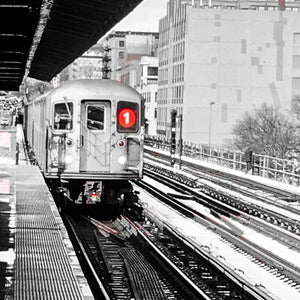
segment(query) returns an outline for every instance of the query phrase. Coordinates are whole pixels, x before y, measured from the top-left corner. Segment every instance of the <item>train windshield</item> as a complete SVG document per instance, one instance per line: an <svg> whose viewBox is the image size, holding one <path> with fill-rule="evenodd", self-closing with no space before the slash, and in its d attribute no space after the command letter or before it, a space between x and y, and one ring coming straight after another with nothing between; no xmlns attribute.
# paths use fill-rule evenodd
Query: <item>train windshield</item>
<svg viewBox="0 0 300 300"><path fill-rule="evenodd" d="M88 105L87 108L87 128L90 130L103 130L104 128L104 106L102 105Z"/></svg>
<svg viewBox="0 0 300 300"><path fill-rule="evenodd" d="M71 102L63 102L61 103L56 103L54 106L54 129L59 130L71 130L73 127L73 103Z"/></svg>

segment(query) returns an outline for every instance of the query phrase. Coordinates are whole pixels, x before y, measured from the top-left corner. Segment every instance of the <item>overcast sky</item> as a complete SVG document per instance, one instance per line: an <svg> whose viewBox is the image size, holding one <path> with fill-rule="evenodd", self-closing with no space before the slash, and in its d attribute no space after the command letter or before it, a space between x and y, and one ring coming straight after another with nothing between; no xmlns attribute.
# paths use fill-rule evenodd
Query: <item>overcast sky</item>
<svg viewBox="0 0 300 300"><path fill-rule="evenodd" d="M112 30L127 31L137 31L154 32L158 32L159 20L166 15L167 10L166 9L168 0L143 0L141 4L140 4L128 15L115 26Z"/></svg>

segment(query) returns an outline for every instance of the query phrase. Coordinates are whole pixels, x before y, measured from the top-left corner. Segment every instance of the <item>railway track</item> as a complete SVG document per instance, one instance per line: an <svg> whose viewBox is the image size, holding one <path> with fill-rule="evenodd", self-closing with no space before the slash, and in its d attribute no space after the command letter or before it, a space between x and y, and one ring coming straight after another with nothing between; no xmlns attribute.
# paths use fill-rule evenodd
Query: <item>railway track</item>
<svg viewBox="0 0 300 300"><path fill-rule="evenodd" d="M274 225L285 229L290 232L300 236L300 221L291 217L295 215L296 209L289 209L288 207L280 206L280 209L275 209L268 200L267 205L263 205L267 202L254 194L249 197L249 193L245 194L242 186L236 191L229 190L219 185L199 181L198 177L194 176L189 177L189 174L184 175L154 164L145 163L145 168L144 173L153 178L158 178L166 184L172 185L176 182L175 190L188 192L191 196L196 197L198 202L210 206L218 211L224 210L224 204L228 205L226 211L230 211L229 207L232 208L232 214L236 214L237 211L262 219ZM169 179L174 179L171 183Z"/></svg>
<svg viewBox="0 0 300 300"><path fill-rule="evenodd" d="M299 267L276 255L269 250L265 249L252 241L246 239L236 227L229 221L226 226L212 221L209 217L200 213L184 204L184 201L179 201L168 194L168 195L162 192L163 188L157 188L142 181L137 184L156 197L158 197L169 205L178 210L186 216L192 218L207 228L211 229L215 233L219 234L226 243L231 245L231 247L243 253L247 256L251 256L254 262L258 263L278 276L282 276L283 280L289 281L294 285L300 287L300 271ZM299 239L294 239L290 238L290 243L299 250ZM260 224L260 230L264 230L264 226L268 232L272 230L268 229L269 224L264 224ZM273 234L276 234L273 227ZM240 216L235 215L235 219ZM282 233L282 240L284 236Z"/></svg>
<svg viewBox="0 0 300 300"><path fill-rule="evenodd" d="M147 300L202 299L206 300L211 299L188 278L175 266L162 253L149 239L145 234L145 230L140 226L134 224L123 216L119 220L102 222L90 218L80 217L73 218L67 215L68 228L72 230L72 237L76 236L77 251L85 262L84 264L88 267L88 277L92 283L91 288L96 299L143 299Z"/></svg>
<svg viewBox="0 0 300 300"><path fill-rule="evenodd" d="M249 178L245 178L229 173L222 172L222 171L207 167L187 161L182 161L182 166L184 171L196 176L201 179L206 179L217 184L225 187L231 190L235 190L240 191L242 185L244 189L244 193L252 196L256 194L256 197L260 199L266 199L270 201L275 205L280 205L273 200L281 200L287 203L296 202L300 202L300 195L296 195L288 191L285 191L279 188L266 186L265 184L253 181ZM146 155L145 156L148 160L156 161L165 165L170 165L170 159L168 154L164 154L160 152L152 151L146 147L144 151Z"/></svg>
<svg viewBox="0 0 300 300"><path fill-rule="evenodd" d="M109 294L107 293L102 281L101 280L99 275L99 271L97 265L93 256L93 252L94 246L92 249L88 249L86 246L81 233L77 229L77 225L74 219L68 214L62 213L61 215L69 234L78 258L81 264L94 296L96 300L98 299L105 300L109 300L110 298Z"/></svg>
<svg viewBox="0 0 300 300"><path fill-rule="evenodd" d="M185 194L190 199L192 199L212 210L215 215L221 214L232 218L236 221L242 224L247 224L247 226L252 228L257 231L262 232L266 235L278 241L287 246L300 252L300 237L294 236L299 234L299 222L291 219L287 217L261 207L255 206L250 203L243 202L238 198L230 198L230 196L225 196L216 192L216 191L205 188L205 193L198 189L190 188L190 184L187 184L187 179L183 180L185 184L178 183L175 178L176 185L174 187L174 180L173 180L161 174L147 170L144 172L154 179L158 179L181 193ZM264 221L271 224L276 226L268 226Z"/></svg>
<svg viewBox="0 0 300 300"><path fill-rule="evenodd" d="M212 299L216 300L235 299L275 299L262 287L253 285L237 272L229 268L218 259L214 258L194 244L190 239L149 213L147 222L132 222L126 217L122 217L113 221L98 221L92 218L68 217L70 223L68 227L72 230L79 246L77 251L90 269L88 277L96 299L173 299ZM164 201L182 214L188 219L192 219L220 236L221 240L236 251L252 259L254 264L258 264L263 268L286 281L296 288L300 287L300 271L298 267L244 238L240 227L236 226L237 222L254 229L264 230L270 237L275 238L295 249L299 249L299 240L292 232L288 238L284 226L291 226L289 231L297 233L297 224L287 223L277 216L266 214L265 208L250 207L227 194L222 193L199 182L197 176L177 174L169 170L165 171L153 164L150 168L147 163L145 173L153 178L162 182L172 188L175 192L162 193L163 188L158 189L141 181L138 183L142 189L148 190L154 197ZM204 213L200 213L185 204L189 200L207 205L211 214L223 222L216 222ZM263 221L270 217L269 222L281 224L281 233L273 226L269 226Z"/></svg>
<svg viewBox="0 0 300 300"><path fill-rule="evenodd" d="M240 285L223 275L225 270L219 270L205 258L189 248L183 243L181 238L176 237L176 233L169 229L157 230L157 223L133 223L125 217L114 221L101 222L91 218L83 217L74 217L67 216L69 230L71 228L79 246L78 254L89 262L85 265L92 269L93 282L92 287L96 299L160 299L211 299L215 300L236 299L272 299L252 287L251 292L245 290L245 284Z"/></svg>

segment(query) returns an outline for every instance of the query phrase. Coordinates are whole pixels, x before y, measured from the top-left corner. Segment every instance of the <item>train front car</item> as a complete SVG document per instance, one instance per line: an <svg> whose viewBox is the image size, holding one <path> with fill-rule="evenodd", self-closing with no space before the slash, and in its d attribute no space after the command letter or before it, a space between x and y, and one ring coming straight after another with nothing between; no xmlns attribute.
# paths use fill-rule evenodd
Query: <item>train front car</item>
<svg viewBox="0 0 300 300"><path fill-rule="evenodd" d="M45 109L45 117L42 121L36 114L41 112L36 110L32 115L32 131L34 136L32 140L33 145L37 140L45 146L34 146L34 151L38 151L37 157L46 179L53 190L62 185L67 189L71 199L84 203L100 203L113 206L130 205L136 198L129 180L142 178L143 158L144 118L143 114L144 104L141 96L134 89L119 82L110 80L77 80L63 85L55 89L43 100L38 100L39 104L35 103L35 107L44 107L39 110ZM43 127L38 122L46 122L45 129L45 141L37 136Z"/></svg>

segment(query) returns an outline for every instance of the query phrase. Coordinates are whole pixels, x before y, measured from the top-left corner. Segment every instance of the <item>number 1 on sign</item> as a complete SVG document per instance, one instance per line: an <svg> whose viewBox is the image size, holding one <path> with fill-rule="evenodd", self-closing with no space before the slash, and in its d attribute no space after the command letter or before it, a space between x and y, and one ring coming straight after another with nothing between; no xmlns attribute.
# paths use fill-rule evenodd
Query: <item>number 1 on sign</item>
<svg viewBox="0 0 300 300"><path fill-rule="evenodd" d="M127 112L123 114L123 116L125 119L125 124L128 125L130 120L129 117L130 119L129 112Z"/></svg>
<svg viewBox="0 0 300 300"><path fill-rule="evenodd" d="M129 108L125 108L121 110L118 117L118 121L121 126L125 128L129 128L133 126L136 122L136 114L134 110Z"/></svg>

